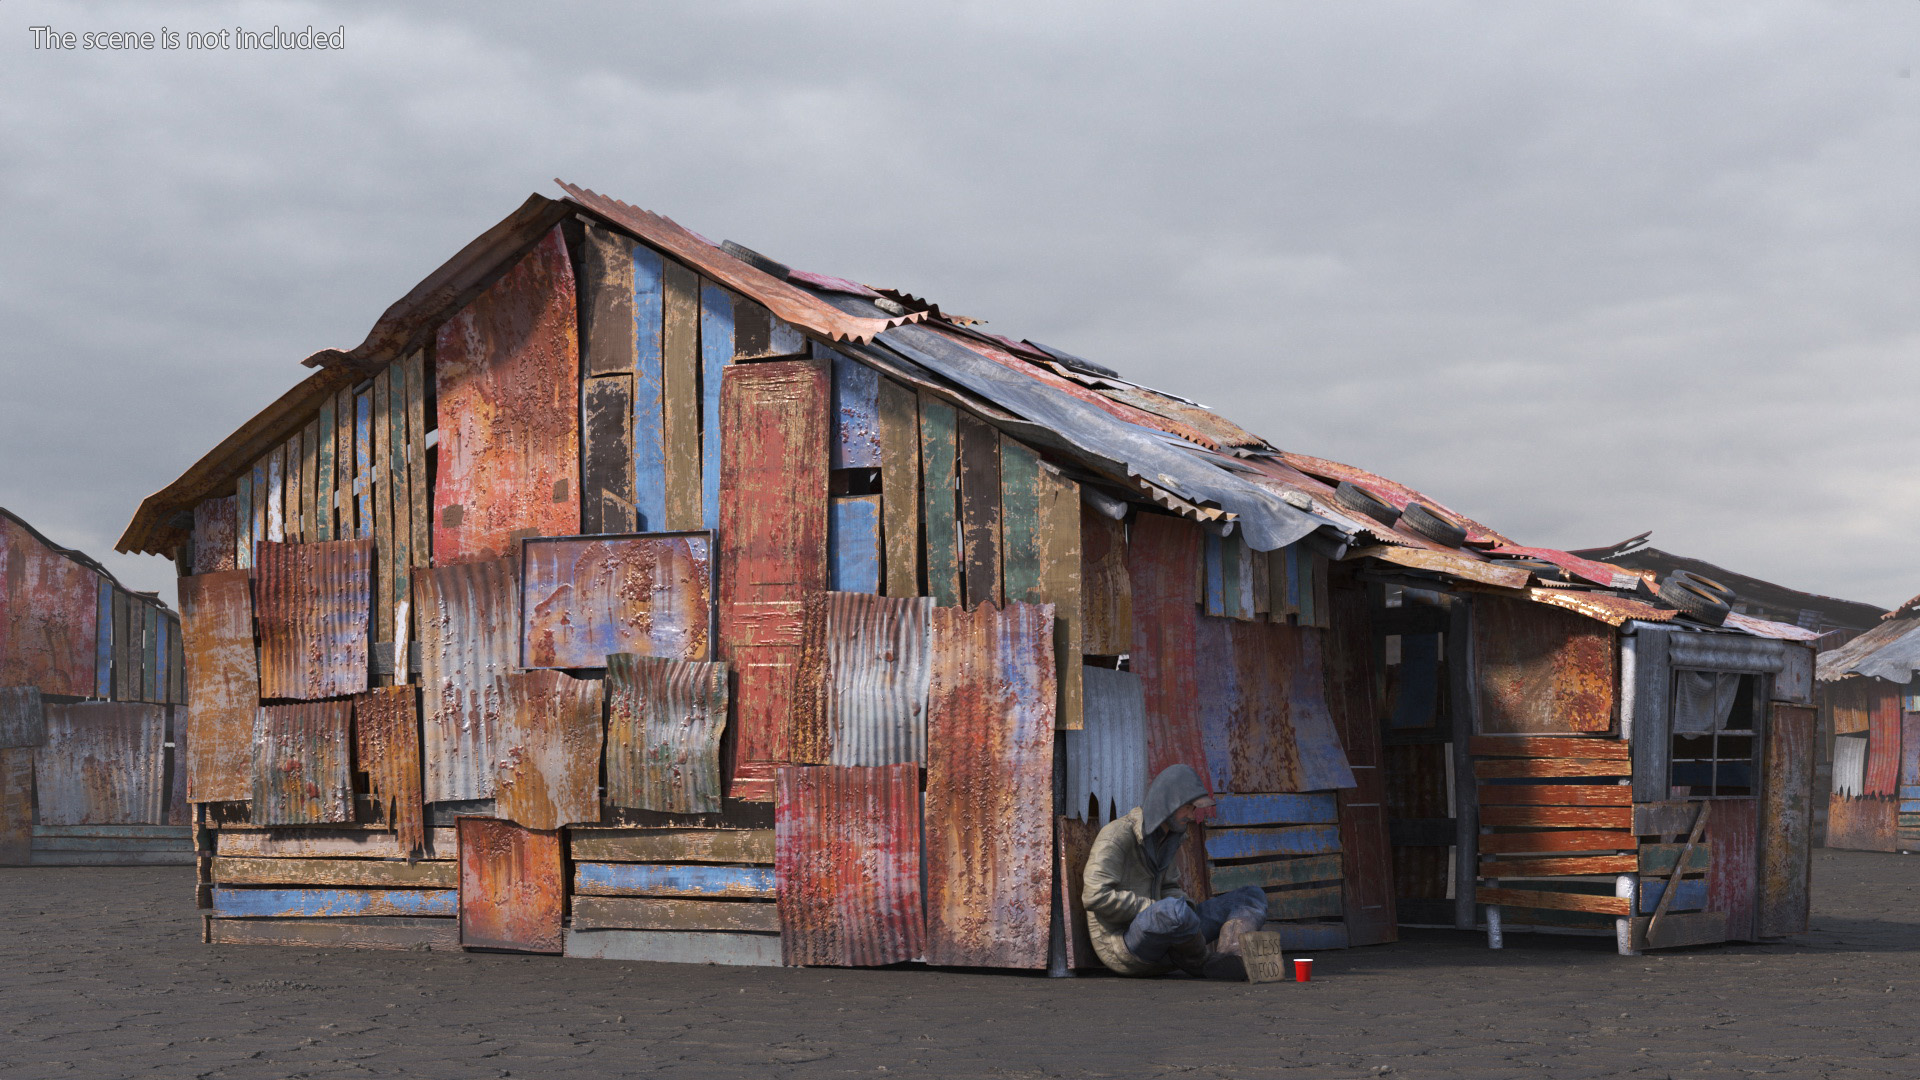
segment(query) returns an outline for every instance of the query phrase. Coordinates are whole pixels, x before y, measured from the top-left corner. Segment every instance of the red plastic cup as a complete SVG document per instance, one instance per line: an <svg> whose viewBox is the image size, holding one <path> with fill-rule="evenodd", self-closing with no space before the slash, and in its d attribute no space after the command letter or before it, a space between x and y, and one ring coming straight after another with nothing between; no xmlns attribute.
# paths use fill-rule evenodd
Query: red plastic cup
<svg viewBox="0 0 1920 1080"><path fill-rule="evenodd" d="M1311 978L1313 960L1309 958L1297 958L1293 961L1295 974L1295 981L1302 983L1309 982Z"/></svg>

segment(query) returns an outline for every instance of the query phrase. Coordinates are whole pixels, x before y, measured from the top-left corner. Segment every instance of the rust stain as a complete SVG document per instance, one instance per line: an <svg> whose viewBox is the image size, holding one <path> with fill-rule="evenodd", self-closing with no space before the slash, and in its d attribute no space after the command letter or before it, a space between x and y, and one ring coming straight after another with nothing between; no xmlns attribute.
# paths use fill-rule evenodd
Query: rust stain
<svg viewBox="0 0 1920 1080"><path fill-rule="evenodd" d="M1039 968L1047 966L1051 903L1053 735L1057 689L1054 666L1052 605L1014 604L1005 607L937 608L933 610L926 802L928 962L943 965Z"/></svg>
<svg viewBox="0 0 1920 1080"><path fill-rule="evenodd" d="M45 705L46 738L33 752L38 823L44 825L163 824L166 712L164 706L132 703L85 702Z"/></svg>
<svg viewBox="0 0 1920 1080"><path fill-rule="evenodd" d="M239 569L196 575L179 581L188 694L186 768L189 801L197 802L242 801L252 796L251 756L252 732L260 692L253 632L253 606L249 571Z"/></svg>
<svg viewBox="0 0 1920 1080"><path fill-rule="evenodd" d="M709 659L709 624L712 617L710 536L704 532L615 538L529 540L524 544L522 654L525 666L541 668L596 668L606 666L606 656L618 653L699 661Z"/></svg>
<svg viewBox="0 0 1920 1080"><path fill-rule="evenodd" d="M237 552L237 528L234 497L205 499L195 506L192 542L193 566L195 575L235 570L239 567Z"/></svg>
<svg viewBox="0 0 1920 1080"><path fill-rule="evenodd" d="M358 694L368 686L368 643L373 540L343 540L314 543L261 542L257 546L257 564L254 570L260 640L260 696L264 699L314 700Z"/></svg>
<svg viewBox="0 0 1920 1080"><path fill-rule="evenodd" d="M518 591L512 559L412 570L422 671L424 796L428 802L481 799L494 795L496 751L501 705L500 680L514 669L518 643Z"/></svg>
<svg viewBox="0 0 1920 1080"><path fill-rule="evenodd" d="M0 686L37 686L44 694L88 697L94 694L99 574L44 543L27 526L0 511Z"/></svg>
<svg viewBox="0 0 1920 1080"><path fill-rule="evenodd" d="M534 831L504 820L462 816L457 822L460 872L459 903L460 939L462 946L560 954L564 942L565 884L562 835L557 831Z"/></svg>
<svg viewBox="0 0 1920 1080"><path fill-rule="evenodd" d="M914 959L926 950L926 937L920 885L921 847L919 769L911 763L878 767L783 767L778 770L775 808L776 866L783 960L788 966L878 966Z"/></svg>
<svg viewBox="0 0 1920 1080"><path fill-rule="evenodd" d="M721 810L720 743L727 719L728 686L725 664L615 654L607 659L608 728L606 758L607 798L612 805L670 813L716 813Z"/></svg>
<svg viewBox="0 0 1920 1080"><path fill-rule="evenodd" d="M499 757L496 793L499 815L532 830L552 830L568 824L597 822L600 817L598 786L603 738L601 683L573 678L558 671L534 671L509 674L503 680L498 749Z"/></svg>
<svg viewBox="0 0 1920 1080"><path fill-rule="evenodd" d="M252 825L287 825L341 823L352 821L349 736L352 707L348 700L263 706L257 711L253 735Z"/></svg>
<svg viewBox="0 0 1920 1080"><path fill-rule="evenodd" d="M1146 703L1149 778L1176 762L1191 765L1204 779L1210 775L1195 703L1202 700L1195 649L1199 634L1198 583L1202 534L1198 524L1166 515L1140 514L1131 529L1128 565L1134 609L1131 669L1141 677Z"/></svg>
<svg viewBox="0 0 1920 1080"><path fill-rule="evenodd" d="M1612 727L1615 678L1614 631L1605 625L1546 605L1485 595L1473 597L1473 651L1480 712L1480 731L1487 734L1544 734L1560 732L1606 732Z"/></svg>
<svg viewBox="0 0 1920 1080"><path fill-rule="evenodd" d="M516 535L571 535L579 532L578 425L579 366L574 278L560 227L556 227L501 278L438 330L435 364L440 438L435 479L434 565L498 559L511 553Z"/></svg>
<svg viewBox="0 0 1920 1080"><path fill-rule="evenodd" d="M424 852L427 842L421 784L421 765L419 713L415 687L403 685L373 689L354 701L355 748L359 767L369 775L372 796L385 808L384 819L395 832L399 848L411 857Z"/></svg>

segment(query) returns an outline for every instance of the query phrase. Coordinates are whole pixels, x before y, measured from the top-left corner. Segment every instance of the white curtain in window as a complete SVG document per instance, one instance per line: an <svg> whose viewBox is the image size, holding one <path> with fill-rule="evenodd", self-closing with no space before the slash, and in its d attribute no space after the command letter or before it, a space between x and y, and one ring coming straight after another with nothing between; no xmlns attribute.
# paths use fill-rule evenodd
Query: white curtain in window
<svg viewBox="0 0 1920 1080"><path fill-rule="evenodd" d="M1677 734L1698 734L1721 730L1731 713L1739 690L1741 676L1737 673L1676 670L1675 674L1672 729Z"/></svg>
<svg viewBox="0 0 1920 1080"><path fill-rule="evenodd" d="M1868 739L1862 734L1840 734L1835 741L1832 791L1837 794L1857 797L1863 795Z"/></svg>

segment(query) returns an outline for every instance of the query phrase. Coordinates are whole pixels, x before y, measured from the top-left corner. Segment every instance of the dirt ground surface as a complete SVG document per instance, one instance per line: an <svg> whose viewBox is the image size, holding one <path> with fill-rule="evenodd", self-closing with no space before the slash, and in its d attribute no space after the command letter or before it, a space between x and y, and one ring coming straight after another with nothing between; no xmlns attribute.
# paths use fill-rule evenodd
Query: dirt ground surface
<svg viewBox="0 0 1920 1080"><path fill-rule="evenodd" d="M1317 955L1315 982L1258 986L1185 980L1060 979L984 972L693 967L490 954L400 953L201 945L189 868L0 869L0 1080L52 1077L197 1077L272 1080L295 1077L551 1078L562 1077L981 1077L1474 1078L1709 1078L1763 1076L1857 1080L1920 1077L1913 1036L1920 977L1920 857L1817 851L1814 932L1779 944L1713 946L1624 959L1604 940L1510 934L1506 950L1491 953L1478 935L1415 930L1398 944Z"/></svg>

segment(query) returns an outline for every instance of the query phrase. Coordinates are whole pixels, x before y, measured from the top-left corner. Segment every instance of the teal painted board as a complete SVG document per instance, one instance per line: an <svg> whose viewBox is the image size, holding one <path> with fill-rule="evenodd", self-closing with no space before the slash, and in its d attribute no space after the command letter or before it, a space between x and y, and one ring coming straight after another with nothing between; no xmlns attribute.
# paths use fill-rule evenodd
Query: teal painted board
<svg viewBox="0 0 1920 1080"><path fill-rule="evenodd" d="M832 402L834 426L831 467L836 469L855 468L879 468L881 463L880 428L878 415L879 371L838 353L829 352L833 366Z"/></svg>
<svg viewBox="0 0 1920 1080"><path fill-rule="evenodd" d="M880 521L881 512L880 495L834 498L829 523L829 590L838 592L879 593L883 561Z"/></svg>
<svg viewBox="0 0 1920 1080"><path fill-rule="evenodd" d="M632 248L633 300L635 335L633 422L635 505L638 516L637 531L663 531L666 526L666 455L663 419L663 366L662 343L664 311L662 257L651 249L637 244Z"/></svg>
<svg viewBox="0 0 1920 1080"><path fill-rule="evenodd" d="M1204 556L1205 614L1221 618L1227 614L1226 603L1223 539L1209 532L1205 537L1203 547Z"/></svg>
<svg viewBox="0 0 1920 1080"><path fill-rule="evenodd" d="M318 470L315 484L316 496L314 540L323 542L335 539L333 526L336 495L335 468L336 425L334 407L336 395L329 394L323 400L319 408L316 425L319 441L315 458Z"/></svg>
<svg viewBox="0 0 1920 1080"><path fill-rule="evenodd" d="M213 893L213 915L217 917L339 917L362 916L453 916L458 914L457 889L348 889L332 888L294 889L214 888Z"/></svg>
<svg viewBox="0 0 1920 1080"><path fill-rule="evenodd" d="M375 520L373 505L374 450L372 409L373 405L373 392L368 390L355 396L355 478L351 489L355 492L359 526L357 538L365 539L373 535Z"/></svg>
<svg viewBox="0 0 1920 1080"><path fill-rule="evenodd" d="M1302 794L1280 793L1246 794L1217 794L1214 816L1208 822L1210 829L1231 826L1304 824L1337 823L1337 795L1331 791Z"/></svg>
<svg viewBox="0 0 1920 1080"><path fill-rule="evenodd" d="M575 864L575 892L592 895L638 895L712 897L775 897L775 873L772 867L738 867L706 865L580 862Z"/></svg>
<svg viewBox="0 0 1920 1080"><path fill-rule="evenodd" d="M923 394L920 399L921 415L920 432L923 482L922 486L927 592L939 607L960 604L960 560L957 503L957 415L952 406Z"/></svg>
<svg viewBox="0 0 1920 1080"><path fill-rule="evenodd" d="M112 697L113 623L113 585L102 577L98 585L96 628L96 660L95 683L96 697L106 699Z"/></svg>
<svg viewBox="0 0 1920 1080"><path fill-rule="evenodd" d="M1335 825L1321 824L1289 827L1208 829L1205 838L1206 854L1209 859L1231 859L1283 855L1304 855L1336 852L1340 850L1339 830Z"/></svg>
<svg viewBox="0 0 1920 1080"><path fill-rule="evenodd" d="M1290 952L1306 950L1341 949L1349 947L1349 939L1346 926L1342 923L1300 923L1276 921L1265 923L1262 929L1280 933L1283 950Z"/></svg>
<svg viewBox="0 0 1920 1080"><path fill-rule="evenodd" d="M703 517L705 529L718 529L721 456L720 396L724 369L732 360L734 353L734 298L725 288L703 280L701 294L700 339L702 382L702 463Z"/></svg>

